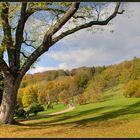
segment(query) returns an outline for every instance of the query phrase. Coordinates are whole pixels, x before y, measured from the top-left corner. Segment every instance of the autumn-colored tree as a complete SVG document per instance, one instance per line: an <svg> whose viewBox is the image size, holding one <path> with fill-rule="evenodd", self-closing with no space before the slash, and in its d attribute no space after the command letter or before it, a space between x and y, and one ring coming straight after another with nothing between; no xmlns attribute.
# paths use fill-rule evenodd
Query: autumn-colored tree
<svg viewBox="0 0 140 140"><path fill-rule="evenodd" d="M24 91L22 99L23 106L26 107L30 106L32 103L37 103L38 102L37 97L38 99L37 94L37 92L35 88L36 87L30 86L29 86L25 88Z"/></svg>
<svg viewBox="0 0 140 140"><path fill-rule="evenodd" d="M41 105L42 104L46 105L47 103L47 98L46 100L47 94L45 88L41 88L43 89L39 90L38 95L38 101Z"/></svg>
<svg viewBox="0 0 140 140"><path fill-rule="evenodd" d="M127 61L126 61L122 63L121 66L121 72L119 78L120 82L125 83L126 83L130 80L131 76L132 72L131 74L131 68L130 70L131 66L131 62Z"/></svg>
<svg viewBox="0 0 140 140"><path fill-rule="evenodd" d="M135 97L136 92L138 91L139 85L137 80L132 80L128 82L124 87L124 91L123 95L126 97Z"/></svg>
<svg viewBox="0 0 140 140"><path fill-rule="evenodd" d="M104 70L101 74L104 81L104 84L106 88L108 87L112 87L118 84L119 82L119 77L121 73L121 69L119 67L121 66L117 65L119 66L113 65L109 66L108 65L107 69Z"/></svg>
<svg viewBox="0 0 140 140"><path fill-rule="evenodd" d="M103 90L104 90L103 81L100 80L98 76L97 78L97 74L96 77L88 83L88 85L83 94L87 101L88 102L95 102L100 100L101 99Z"/></svg>
<svg viewBox="0 0 140 140"><path fill-rule="evenodd" d="M99 74L104 70L105 70L105 66L101 67L103 66L98 66L94 68L94 76L98 75Z"/></svg>
<svg viewBox="0 0 140 140"><path fill-rule="evenodd" d="M138 58L134 57L134 58L131 63L132 63L131 66L130 70L131 68L131 79L133 80L137 80L140 73L140 60Z"/></svg>
<svg viewBox="0 0 140 140"><path fill-rule="evenodd" d="M69 95L71 99L72 103L74 103L74 97L79 94L79 88L76 80L75 77L70 77L69 80L69 85L67 91L67 92Z"/></svg>
<svg viewBox="0 0 140 140"><path fill-rule="evenodd" d="M77 96L76 102L81 105L83 105L87 103L87 99L84 94L81 94Z"/></svg>
<svg viewBox="0 0 140 140"><path fill-rule="evenodd" d="M68 90L64 90L60 92L59 97L60 102L64 103L66 105L70 103L70 97L67 91Z"/></svg>
<svg viewBox="0 0 140 140"><path fill-rule="evenodd" d="M39 103L47 105L48 103L48 98L50 103L51 102L53 103L54 101L57 105L58 101L58 95L61 90L63 90L63 85L60 83L63 83L57 80L52 80L54 81L50 81L46 82L48 81L44 82L46 81L41 82L39 86L38 87L38 99Z"/></svg>

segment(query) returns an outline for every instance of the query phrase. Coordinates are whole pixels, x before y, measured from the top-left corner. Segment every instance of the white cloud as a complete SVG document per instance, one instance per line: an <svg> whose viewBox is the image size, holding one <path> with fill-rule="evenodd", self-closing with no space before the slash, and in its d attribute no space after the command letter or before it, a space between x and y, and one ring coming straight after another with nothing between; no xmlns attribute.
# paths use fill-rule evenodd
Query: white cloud
<svg viewBox="0 0 140 140"><path fill-rule="evenodd" d="M52 67L44 67L38 66L35 68L30 69L28 73L32 74L35 73L41 72L49 70L54 70L58 68Z"/></svg>
<svg viewBox="0 0 140 140"><path fill-rule="evenodd" d="M66 64L67 63L61 63L58 65L58 69L62 69L66 70L68 68Z"/></svg>

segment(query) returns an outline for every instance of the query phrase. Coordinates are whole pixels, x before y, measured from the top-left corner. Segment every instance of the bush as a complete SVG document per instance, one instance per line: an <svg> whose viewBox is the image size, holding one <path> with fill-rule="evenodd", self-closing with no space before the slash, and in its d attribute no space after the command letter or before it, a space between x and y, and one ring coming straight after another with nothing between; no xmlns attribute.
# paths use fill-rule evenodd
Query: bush
<svg viewBox="0 0 140 140"><path fill-rule="evenodd" d="M81 105L88 103L87 102L87 100L83 94L79 94L81 95L78 95L77 100L76 102Z"/></svg>
<svg viewBox="0 0 140 140"><path fill-rule="evenodd" d="M100 101L102 97L101 94L102 93L97 93L93 90L87 90L89 91L85 91L83 94L86 99L88 103L92 103Z"/></svg>
<svg viewBox="0 0 140 140"><path fill-rule="evenodd" d="M140 97L140 92L139 94L140 89L139 91L140 87L140 86L137 80L133 80L129 81L125 86L124 89L124 93L122 94L126 97L130 97L128 98L133 97Z"/></svg>
<svg viewBox="0 0 140 140"><path fill-rule="evenodd" d="M64 99L63 103L65 104L63 105L68 105L70 101L70 99Z"/></svg>
<svg viewBox="0 0 140 140"><path fill-rule="evenodd" d="M15 116L20 117L25 116L26 115L26 111L22 108L24 107L21 107L17 108L15 112Z"/></svg>
<svg viewBox="0 0 140 140"><path fill-rule="evenodd" d="M53 107L52 103L50 103L47 105L47 109L53 109Z"/></svg>
<svg viewBox="0 0 140 140"><path fill-rule="evenodd" d="M36 103L32 103L27 109L27 111L26 109L27 114L34 113L36 116L38 112L43 111L44 111L44 107L41 105Z"/></svg>

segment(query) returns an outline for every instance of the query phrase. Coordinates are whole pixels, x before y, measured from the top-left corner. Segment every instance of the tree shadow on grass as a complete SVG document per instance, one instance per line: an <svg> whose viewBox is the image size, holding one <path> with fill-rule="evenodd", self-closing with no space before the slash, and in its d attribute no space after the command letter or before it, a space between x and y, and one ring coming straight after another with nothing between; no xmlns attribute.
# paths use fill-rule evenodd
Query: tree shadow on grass
<svg viewBox="0 0 140 140"><path fill-rule="evenodd" d="M47 124L61 122L69 119L72 118L83 116L89 114L93 113L92 114L100 111L112 108L114 107L108 106L104 107L101 107L93 109L91 109L79 112L72 110L74 111L64 113L62 114L54 115L46 117L49 119L51 118L53 120L48 121L46 120L42 122L43 121L40 120L45 118L39 118L33 120L37 120L39 119L41 122L37 123L36 122L34 123L30 122L32 123L29 122L28 124L20 123L18 124L21 125L26 125L31 126L40 124L39 125L43 124L41 125L45 124L44 125L47 123ZM46 123L44 123L45 121Z"/></svg>
<svg viewBox="0 0 140 140"><path fill-rule="evenodd" d="M78 117L93 113L94 113L108 109L113 108L115 107L113 106L104 106L106 107L101 107L93 109L86 110L84 111L78 112L74 110L70 112L63 113L63 114L50 115L46 116L48 115L44 116L36 116L39 118L31 118L25 119L26 123L28 121L32 121L32 120L35 121L39 120L40 121L42 119L48 118L48 119L52 118L53 119L49 121L45 120L46 123L47 121L47 125L49 123L53 123L61 121L64 121L74 117ZM23 121L17 121L17 123L15 124L20 125L27 125L21 122ZM31 122L31 123L29 122L28 125L29 127L29 125L33 125L33 123ZM38 123L34 122L34 124L42 124L40 123ZM44 122L42 123L43 125L44 123Z"/></svg>
<svg viewBox="0 0 140 140"><path fill-rule="evenodd" d="M112 100L112 97L116 96L113 94L109 95L106 95L97 102L103 102L107 101Z"/></svg>
<svg viewBox="0 0 140 140"><path fill-rule="evenodd" d="M137 102L137 103L124 107L124 108L112 111L110 111L103 113L99 116L93 117L91 114L91 117L90 118L80 119L81 118L80 117L84 116L84 115L96 113L96 112L105 110L106 109L114 108L114 105L113 107L111 106L102 107L94 109L92 109L84 111L77 113L76 112L76 111L71 112L60 115L57 115L49 121L45 120L41 122L30 123L26 124L23 125L30 126L32 127L27 129L42 129L47 127L56 126L61 126L71 124L75 124L74 127L82 127L88 125L86 124L97 123L104 122L114 118L121 117L127 115L140 113L140 102ZM78 118L79 116L79 118L78 120L75 120L69 121L70 118ZM51 115L50 117L52 117Z"/></svg>
<svg viewBox="0 0 140 140"><path fill-rule="evenodd" d="M80 125L82 126L88 124L86 123L97 122L106 121L110 119L115 119L113 118L121 117L127 115L140 113L140 102L139 102L137 103L136 103L132 105L125 107L124 108L113 111L108 112L104 113L101 115L93 118L89 118L81 120L75 122L78 126Z"/></svg>

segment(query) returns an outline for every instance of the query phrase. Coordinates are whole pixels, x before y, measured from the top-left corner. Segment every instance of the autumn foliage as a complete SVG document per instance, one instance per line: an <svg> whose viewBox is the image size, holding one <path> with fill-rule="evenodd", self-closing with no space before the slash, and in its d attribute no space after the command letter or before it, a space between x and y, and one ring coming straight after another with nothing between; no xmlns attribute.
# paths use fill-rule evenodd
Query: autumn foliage
<svg viewBox="0 0 140 140"><path fill-rule="evenodd" d="M129 61L125 61L119 64L112 65L108 66L98 67L100 66L94 67L82 67L73 69L70 71L58 70L54 70L41 73L33 74L34 75L29 74L25 76L20 87L18 94L17 102L19 106L22 106L26 108L30 106L32 103L39 104L46 106L52 105L54 104L63 103L64 105L68 105L69 103L80 104L84 104L94 102L96 102L102 99L102 94L106 89L111 88L113 89L113 87L119 84L124 84L124 91L122 94L126 97L140 97L140 74L139 76L140 70L140 59L138 58L134 58L133 60Z"/></svg>

